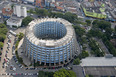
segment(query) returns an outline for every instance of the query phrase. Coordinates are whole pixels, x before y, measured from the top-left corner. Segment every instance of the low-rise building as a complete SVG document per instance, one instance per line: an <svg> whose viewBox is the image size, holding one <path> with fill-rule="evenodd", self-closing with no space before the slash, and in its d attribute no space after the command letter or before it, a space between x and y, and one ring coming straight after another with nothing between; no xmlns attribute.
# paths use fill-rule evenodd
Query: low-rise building
<svg viewBox="0 0 116 77"><path fill-rule="evenodd" d="M111 14L114 19L116 19L116 11L110 11Z"/></svg>
<svg viewBox="0 0 116 77"><path fill-rule="evenodd" d="M8 24L11 28L14 27L20 27L22 22L22 19L20 18L11 18L6 21L7 22L7 26Z"/></svg>
<svg viewBox="0 0 116 77"><path fill-rule="evenodd" d="M13 12L13 10L12 9L8 7L4 7L2 10L3 17L6 18L10 18L12 16Z"/></svg>

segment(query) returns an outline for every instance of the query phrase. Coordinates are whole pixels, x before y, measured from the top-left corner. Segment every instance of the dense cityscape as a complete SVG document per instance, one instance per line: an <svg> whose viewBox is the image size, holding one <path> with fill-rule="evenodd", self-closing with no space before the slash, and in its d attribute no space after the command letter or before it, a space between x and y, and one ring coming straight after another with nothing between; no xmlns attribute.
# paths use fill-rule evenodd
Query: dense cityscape
<svg viewBox="0 0 116 77"><path fill-rule="evenodd" d="M0 0L0 77L116 77L116 0Z"/></svg>

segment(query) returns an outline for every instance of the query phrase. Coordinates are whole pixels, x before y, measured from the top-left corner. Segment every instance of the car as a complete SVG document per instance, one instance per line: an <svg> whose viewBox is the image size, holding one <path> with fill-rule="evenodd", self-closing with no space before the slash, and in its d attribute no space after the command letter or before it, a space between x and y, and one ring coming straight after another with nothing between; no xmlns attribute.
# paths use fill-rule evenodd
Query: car
<svg viewBox="0 0 116 77"><path fill-rule="evenodd" d="M14 61L17 63L18 63L18 61Z"/></svg>
<svg viewBox="0 0 116 77"><path fill-rule="evenodd" d="M20 68L23 68L23 65L21 65Z"/></svg>
<svg viewBox="0 0 116 77"><path fill-rule="evenodd" d="M3 62L3 66L5 63L6 62Z"/></svg>
<svg viewBox="0 0 116 77"><path fill-rule="evenodd" d="M11 75L11 73L6 74L9 75Z"/></svg>
<svg viewBox="0 0 116 77"><path fill-rule="evenodd" d="M25 70L28 70L28 68L25 68Z"/></svg>
<svg viewBox="0 0 116 77"><path fill-rule="evenodd" d="M8 62L7 61L4 57L4 62Z"/></svg>
<svg viewBox="0 0 116 77"><path fill-rule="evenodd" d="M7 57L7 53L6 52L5 57Z"/></svg>
<svg viewBox="0 0 116 77"><path fill-rule="evenodd" d="M5 63L5 67L8 67L7 63L6 65Z"/></svg>
<svg viewBox="0 0 116 77"><path fill-rule="evenodd" d="M34 70L36 68L29 68L30 70Z"/></svg>
<svg viewBox="0 0 116 77"><path fill-rule="evenodd" d="M33 16L33 14L29 14L32 16Z"/></svg>
<svg viewBox="0 0 116 77"><path fill-rule="evenodd" d="M9 65L9 62L5 63L8 65Z"/></svg>
<svg viewBox="0 0 116 77"><path fill-rule="evenodd" d="M10 60L8 56L7 58L9 60Z"/></svg>
<svg viewBox="0 0 116 77"><path fill-rule="evenodd" d="M15 60L15 62L19 60L17 58L13 59Z"/></svg>
<svg viewBox="0 0 116 77"><path fill-rule="evenodd" d="M11 43L7 42L8 45Z"/></svg>
<svg viewBox="0 0 116 77"><path fill-rule="evenodd" d="M11 40L8 40L9 43L11 43Z"/></svg>
<svg viewBox="0 0 116 77"><path fill-rule="evenodd" d="M1 67L4 68L4 65Z"/></svg>
<svg viewBox="0 0 116 77"><path fill-rule="evenodd" d="M1 55L0 57L0 62L1 60Z"/></svg>
<svg viewBox="0 0 116 77"><path fill-rule="evenodd" d="M8 53L7 49L6 52L7 53Z"/></svg>
<svg viewBox="0 0 116 77"><path fill-rule="evenodd" d="M36 74L39 75L39 73Z"/></svg>
<svg viewBox="0 0 116 77"><path fill-rule="evenodd" d="M16 56L13 56L13 58L16 58Z"/></svg>

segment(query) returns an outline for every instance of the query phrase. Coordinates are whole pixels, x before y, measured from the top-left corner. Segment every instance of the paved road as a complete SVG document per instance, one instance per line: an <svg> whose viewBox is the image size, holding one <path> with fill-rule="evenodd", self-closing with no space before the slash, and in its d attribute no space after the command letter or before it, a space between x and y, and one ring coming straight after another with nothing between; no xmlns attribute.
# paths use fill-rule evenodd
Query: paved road
<svg viewBox="0 0 116 77"><path fill-rule="evenodd" d="M95 39L100 46L100 47L106 54L110 54L108 50L104 44L101 39L99 39L95 38Z"/></svg>
<svg viewBox="0 0 116 77"><path fill-rule="evenodd" d="M0 64L0 70L1 68L0 73L3 73L5 70L6 72L6 70L2 68L2 63L4 62L4 58L7 58L5 56L6 52L6 49L8 51L7 56L8 57L9 57L10 60L12 57L12 49L14 37L13 35L10 40L11 40L9 51L7 48L8 47L7 43L9 39L7 37L5 41L4 40L4 45L2 53L2 58Z"/></svg>

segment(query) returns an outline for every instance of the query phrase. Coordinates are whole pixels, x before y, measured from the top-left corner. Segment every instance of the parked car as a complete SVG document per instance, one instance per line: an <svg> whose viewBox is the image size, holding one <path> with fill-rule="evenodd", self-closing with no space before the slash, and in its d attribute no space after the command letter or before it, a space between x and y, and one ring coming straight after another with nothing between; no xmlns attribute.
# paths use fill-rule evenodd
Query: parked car
<svg viewBox="0 0 116 77"><path fill-rule="evenodd" d="M6 52L7 53L8 53L7 49Z"/></svg>

